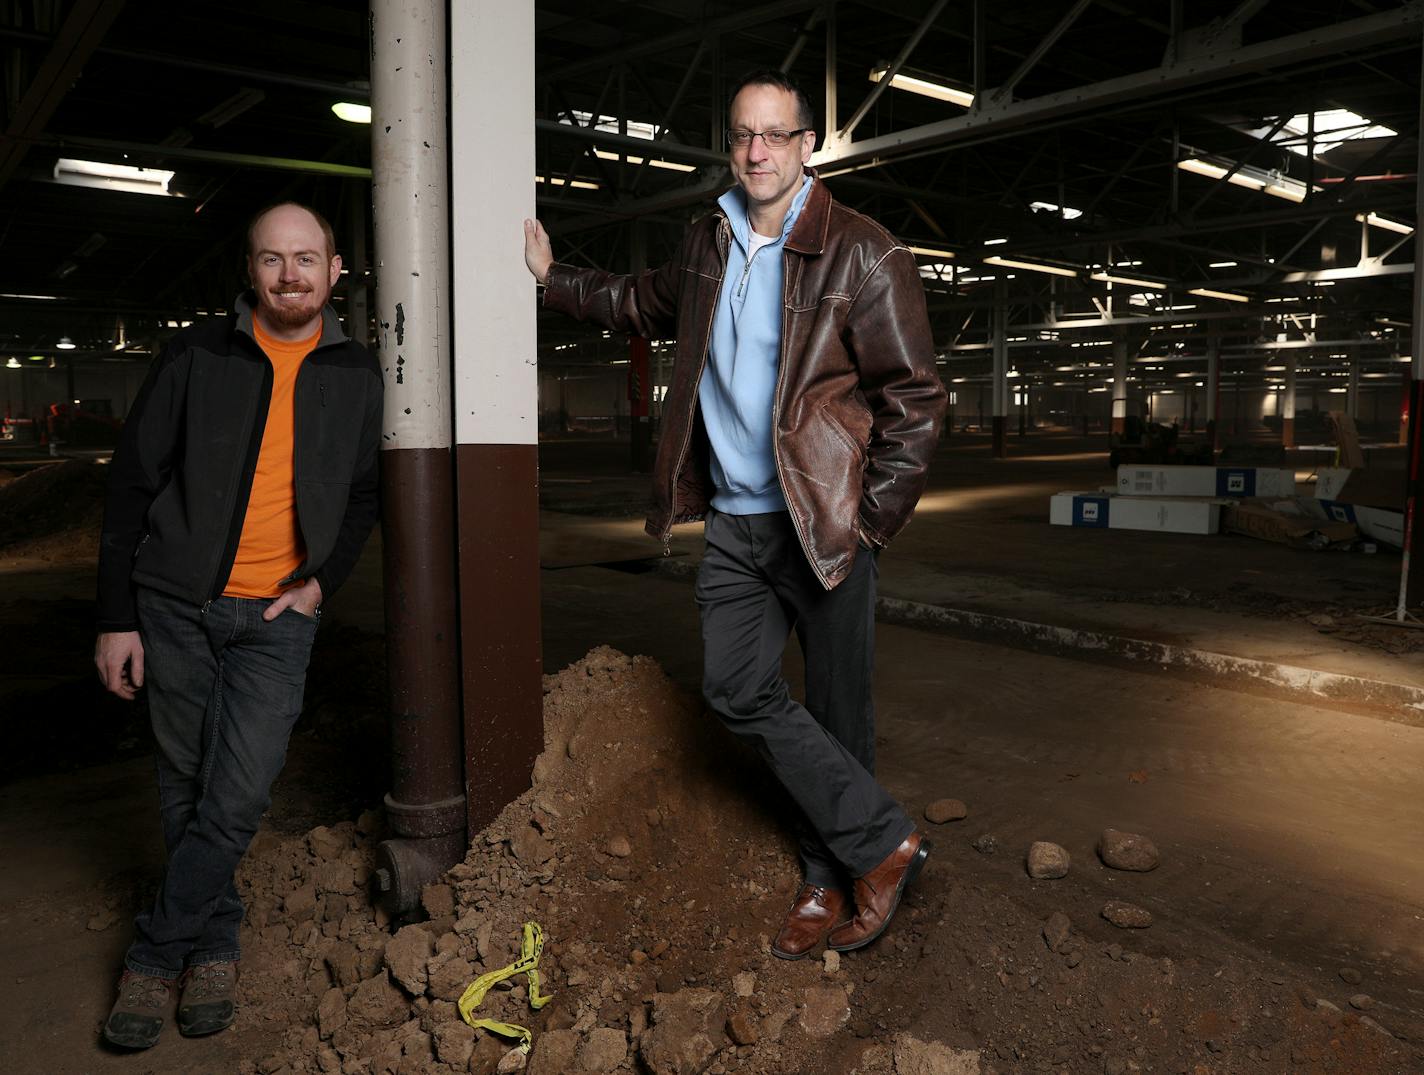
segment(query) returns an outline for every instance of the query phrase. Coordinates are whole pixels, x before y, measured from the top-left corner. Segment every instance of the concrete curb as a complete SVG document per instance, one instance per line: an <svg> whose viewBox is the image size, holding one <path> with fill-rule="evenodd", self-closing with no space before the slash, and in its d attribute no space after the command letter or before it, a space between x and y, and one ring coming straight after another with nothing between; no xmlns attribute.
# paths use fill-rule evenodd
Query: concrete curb
<svg viewBox="0 0 1424 1075"><path fill-rule="evenodd" d="M932 626L979 638L989 636L999 643L1069 655L1086 651L1102 656L1205 674L1227 681L1225 685L1266 687L1305 702L1342 702L1386 707L1416 721L1424 722L1424 688L1225 654L1086 630L1064 627L886 597L877 600L877 619L909 626Z"/></svg>
<svg viewBox="0 0 1424 1075"><path fill-rule="evenodd" d="M1412 723L1424 723L1424 688L1133 638L882 596L877 601L877 620L911 627L931 627L979 640L1065 656L1089 655L1208 675L1229 689L1265 689L1308 704L1351 704L1383 708ZM694 578L697 565L687 562L660 561L658 571L675 578Z"/></svg>

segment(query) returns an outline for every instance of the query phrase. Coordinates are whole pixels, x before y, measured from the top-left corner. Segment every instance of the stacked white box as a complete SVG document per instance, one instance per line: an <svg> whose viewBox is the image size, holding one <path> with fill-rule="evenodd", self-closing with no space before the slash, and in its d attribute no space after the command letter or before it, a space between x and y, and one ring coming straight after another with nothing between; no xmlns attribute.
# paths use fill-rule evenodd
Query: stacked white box
<svg viewBox="0 0 1424 1075"><path fill-rule="evenodd" d="M1295 492L1294 470L1282 468L1188 466L1145 466L1124 464L1118 467L1118 495L1134 497L1219 497L1292 496Z"/></svg>

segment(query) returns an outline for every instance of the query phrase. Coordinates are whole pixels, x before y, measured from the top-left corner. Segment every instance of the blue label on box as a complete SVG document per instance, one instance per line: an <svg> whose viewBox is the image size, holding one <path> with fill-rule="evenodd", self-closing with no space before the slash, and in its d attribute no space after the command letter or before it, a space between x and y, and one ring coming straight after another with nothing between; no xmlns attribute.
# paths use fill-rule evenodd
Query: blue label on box
<svg viewBox="0 0 1424 1075"><path fill-rule="evenodd" d="M1216 474L1216 492L1218 496L1233 497L1248 497L1255 496L1256 474L1254 469L1232 469L1218 468Z"/></svg>
<svg viewBox="0 0 1424 1075"><path fill-rule="evenodd" d="M1357 521L1352 505L1326 500L1318 501L1330 519L1334 521L1355 523Z"/></svg>
<svg viewBox="0 0 1424 1075"><path fill-rule="evenodd" d="M1072 526L1108 528L1109 497L1074 497Z"/></svg>

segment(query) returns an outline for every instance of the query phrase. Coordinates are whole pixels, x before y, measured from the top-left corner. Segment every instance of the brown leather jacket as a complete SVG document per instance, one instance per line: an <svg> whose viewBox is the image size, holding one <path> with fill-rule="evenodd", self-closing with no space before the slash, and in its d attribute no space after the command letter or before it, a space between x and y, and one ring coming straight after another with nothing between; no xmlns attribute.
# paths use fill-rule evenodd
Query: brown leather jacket
<svg viewBox="0 0 1424 1075"><path fill-rule="evenodd" d="M859 542L881 549L906 525L923 490L945 408L946 392L937 371L921 280L912 253L872 220L836 202L820 180L814 183L784 248L784 312L773 420L773 446L780 483L808 562L828 590L849 574ZM665 399L653 483L654 503L645 528L666 543L673 525L703 518L713 493L708 443L697 398L730 240L730 226L720 210L690 225L677 256L667 264L633 277L555 263L549 272L544 305L609 329L654 338L677 337L676 359Z"/></svg>

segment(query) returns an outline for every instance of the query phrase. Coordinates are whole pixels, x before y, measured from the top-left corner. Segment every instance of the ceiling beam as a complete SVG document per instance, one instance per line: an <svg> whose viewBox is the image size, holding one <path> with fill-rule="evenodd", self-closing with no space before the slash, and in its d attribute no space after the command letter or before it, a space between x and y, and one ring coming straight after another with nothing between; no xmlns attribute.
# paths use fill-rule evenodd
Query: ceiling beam
<svg viewBox="0 0 1424 1075"><path fill-rule="evenodd" d="M1087 114L1126 102L1142 102L1188 88L1218 82L1324 56L1339 56L1366 47L1416 48L1422 7L1413 1L1397 9L1243 47L1196 55L1152 69L1025 100L990 103L965 115L862 140L827 145L811 162L818 166L842 166L881 161L970 138L1024 128L1072 115Z"/></svg>
<svg viewBox="0 0 1424 1075"><path fill-rule="evenodd" d="M46 56L10 119L9 125L0 141L0 189L4 185L28 151L34 137L40 134L123 6L125 0L77 0L54 39Z"/></svg>

